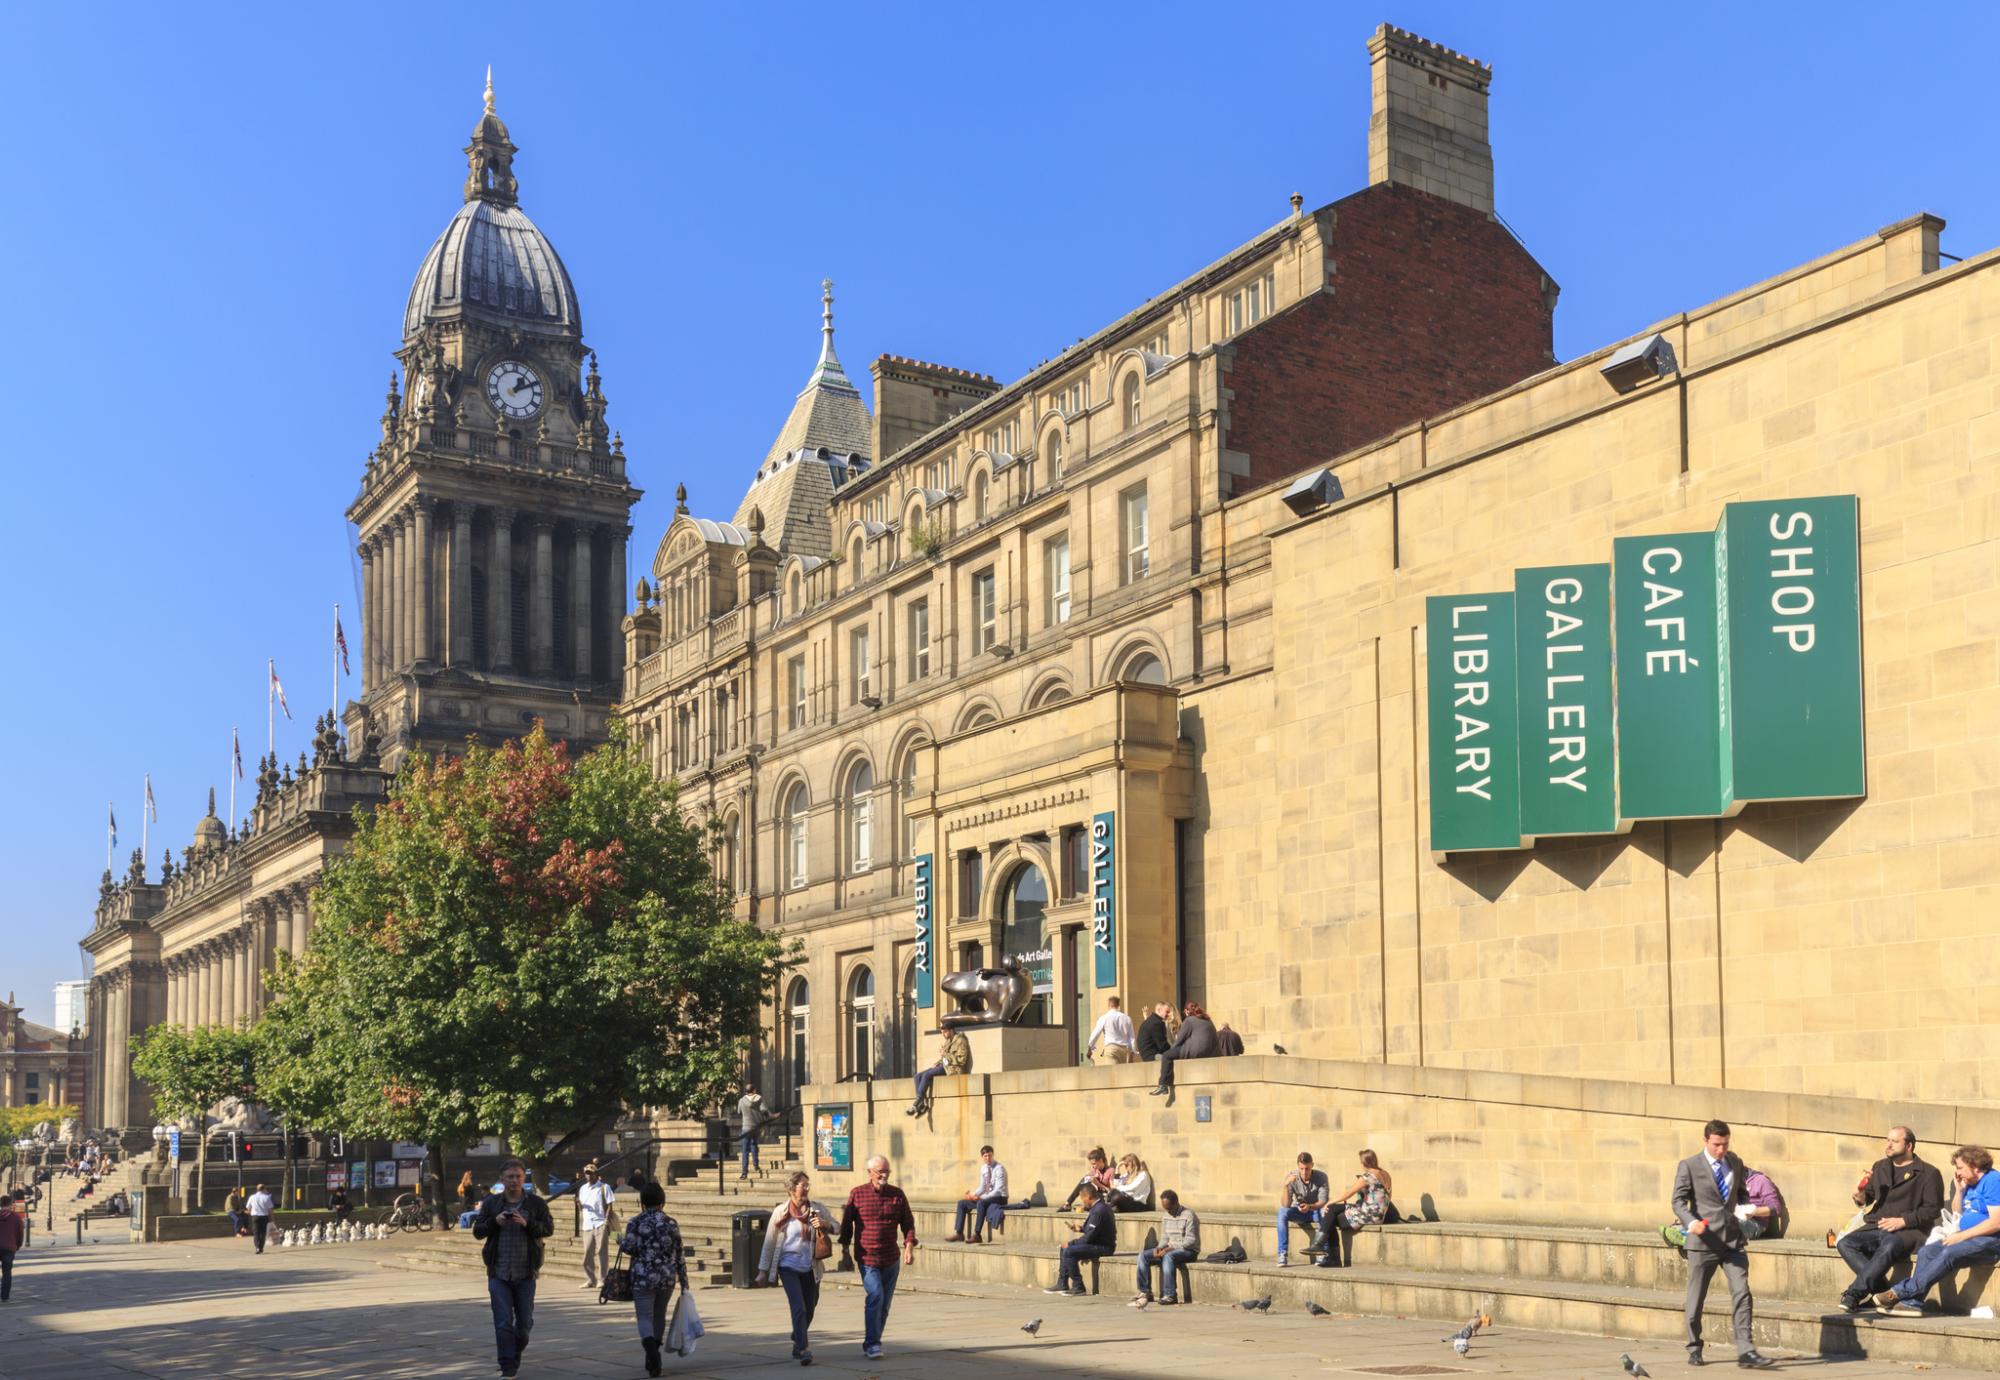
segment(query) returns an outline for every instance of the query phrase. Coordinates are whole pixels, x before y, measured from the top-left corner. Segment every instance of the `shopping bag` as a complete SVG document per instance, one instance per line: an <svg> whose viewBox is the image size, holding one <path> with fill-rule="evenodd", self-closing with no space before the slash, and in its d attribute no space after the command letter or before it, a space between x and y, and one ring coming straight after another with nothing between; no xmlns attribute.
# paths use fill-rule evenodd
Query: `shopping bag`
<svg viewBox="0 0 2000 1380"><path fill-rule="evenodd" d="M633 1297L633 1284L631 1272L625 1265L626 1253L622 1244L613 1266L607 1269L600 1289L599 1302L631 1302Z"/></svg>
<svg viewBox="0 0 2000 1380"><path fill-rule="evenodd" d="M668 1351L683 1357L693 1355L698 1341L705 1333L692 1292L685 1288L680 1291L669 1326L665 1346Z"/></svg>

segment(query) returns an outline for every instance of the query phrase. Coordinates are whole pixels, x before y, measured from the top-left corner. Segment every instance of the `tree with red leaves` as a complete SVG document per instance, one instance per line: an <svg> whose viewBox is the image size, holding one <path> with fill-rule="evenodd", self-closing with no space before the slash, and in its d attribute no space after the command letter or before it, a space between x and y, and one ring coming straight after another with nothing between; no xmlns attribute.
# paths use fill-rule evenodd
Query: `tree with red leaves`
<svg viewBox="0 0 2000 1380"><path fill-rule="evenodd" d="M652 1105L685 1115L708 1108L737 1074L783 954L779 939L736 917L714 874L710 833L681 810L672 783L658 781L623 737L576 759L537 729L521 742L437 760L414 754L403 766L388 801L361 819L348 852L328 865L314 900L316 920L306 954L274 975L275 999L260 1024L269 1095L318 1124L355 1135L420 1141L432 1147L433 1173L445 1179L442 1151L496 1133L540 1167L626 1111Z"/></svg>

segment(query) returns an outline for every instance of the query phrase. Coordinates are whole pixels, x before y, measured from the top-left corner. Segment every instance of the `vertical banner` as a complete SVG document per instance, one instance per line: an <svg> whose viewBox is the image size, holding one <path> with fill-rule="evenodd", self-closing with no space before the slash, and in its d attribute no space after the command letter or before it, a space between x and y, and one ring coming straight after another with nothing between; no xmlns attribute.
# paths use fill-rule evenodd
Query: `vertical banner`
<svg viewBox="0 0 2000 1380"><path fill-rule="evenodd" d="M919 854L915 861L914 899L915 941L913 958L916 993L916 1006L920 1009L928 1009L934 1006L934 981L933 962L934 946L933 861L931 853Z"/></svg>
<svg viewBox="0 0 2000 1380"><path fill-rule="evenodd" d="M1515 593L1521 833L1529 838L1613 833L1618 830L1609 564L1595 563L1518 570Z"/></svg>
<svg viewBox="0 0 2000 1380"><path fill-rule="evenodd" d="M1091 832L1091 896L1095 986L1100 989L1115 986L1118 980L1116 948L1115 813L1106 811L1094 815Z"/></svg>
<svg viewBox="0 0 2000 1380"><path fill-rule="evenodd" d="M1727 737L1720 718L1727 648L1722 633L1715 532L1695 532L1615 539L1613 566L1619 796L1620 815L1625 820L1704 818L1730 813Z"/></svg>
<svg viewBox="0 0 2000 1380"><path fill-rule="evenodd" d="M1426 626L1431 852L1516 849L1522 846L1516 711L1514 594L1508 593L1428 597Z"/></svg>
<svg viewBox="0 0 2000 1380"><path fill-rule="evenodd" d="M1860 649L1858 502L1850 496L1729 504L1724 516L1729 663L1728 713L1735 798L1744 801L1845 798L1863 795L1866 790Z"/></svg>

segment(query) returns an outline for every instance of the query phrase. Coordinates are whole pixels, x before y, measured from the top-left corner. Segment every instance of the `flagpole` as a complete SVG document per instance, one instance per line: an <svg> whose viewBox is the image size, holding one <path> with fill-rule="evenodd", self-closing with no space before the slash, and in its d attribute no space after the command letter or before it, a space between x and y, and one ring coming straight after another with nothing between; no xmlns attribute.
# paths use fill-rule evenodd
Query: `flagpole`
<svg viewBox="0 0 2000 1380"><path fill-rule="evenodd" d="M107 874L111 871L113 864L113 856L115 848L115 805L108 801L107 808L108 825L107 830L107 853L106 868Z"/></svg>
<svg viewBox="0 0 2000 1380"><path fill-rule="evenodd" d="M333 619L335 626L335 637L331 648L332 662L332 705L337 718L340 705L340 657L339 644L341 634L339 616L340 606L337 600L333 605Z"/></svg>
<svg viewBox="0 0 2000 1380"><path fill-rule="evenodd" d="M240 754L240 750L237 727L232 725L232 750L227 769L230 790L229 801L229 827L233 830L236 826L236 796L238 772L237 767L237 759Z"/></svg>
<svg viewBox="0 0 2000 1380"><path fill-rule="evenodd" d="M146 859L149 836L149 807L151 799L150 780L148 773L143 787L141 816L142 824L142 843L140 854L142 860Z"/></svg>
<svg viewBox="0 0 2000 1380"><path fill-rule="evenodd" d="M275 753L275 704L276 682L274 660L267 660L267 753Z"/></svg>

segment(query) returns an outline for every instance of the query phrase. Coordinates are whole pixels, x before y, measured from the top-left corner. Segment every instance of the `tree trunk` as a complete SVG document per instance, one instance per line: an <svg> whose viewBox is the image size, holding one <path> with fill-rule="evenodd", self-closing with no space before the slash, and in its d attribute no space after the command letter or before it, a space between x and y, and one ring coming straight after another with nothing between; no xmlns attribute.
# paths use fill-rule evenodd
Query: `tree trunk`
<svg viewBox="0 0 2000 1380"><path fill-rule="evenodd" d="M428 1157L432 1167L435 1186L433 1208L440 1229L449 1229L453 1217L446 1202L447 1166L443 1144L439 1142L434 1142L428 1146Z"/></svg>
<svg viewBox="0 0 2000 1380"><path fill-rule="evenodd" d="M197 1116L197 1151L195 1213L202 1212L205 1208L205 1174L207 1138L207 1119L205 1115Z"/></svg>

